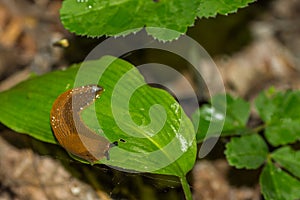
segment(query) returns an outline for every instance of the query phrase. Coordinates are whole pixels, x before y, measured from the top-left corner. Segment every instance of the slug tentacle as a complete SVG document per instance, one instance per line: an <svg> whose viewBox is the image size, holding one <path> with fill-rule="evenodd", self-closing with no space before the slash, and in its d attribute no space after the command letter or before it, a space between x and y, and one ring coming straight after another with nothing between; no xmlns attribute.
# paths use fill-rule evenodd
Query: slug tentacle
<svg viewBox="0 0 300 200"><path fill-rule="evenodd" d="M104 157L109 158L108 152L112 144L104 137L97 134L85 125L81 117L81 112L88 106L93 103L96 99L100 97L101 93L103 92L103 88L97 85L88 85L69 90L61 94L55 101L51 110L50 117L51 126L55 136L59 143L69 152L74 155L79 157L92 163L101 159Z"/></svg>

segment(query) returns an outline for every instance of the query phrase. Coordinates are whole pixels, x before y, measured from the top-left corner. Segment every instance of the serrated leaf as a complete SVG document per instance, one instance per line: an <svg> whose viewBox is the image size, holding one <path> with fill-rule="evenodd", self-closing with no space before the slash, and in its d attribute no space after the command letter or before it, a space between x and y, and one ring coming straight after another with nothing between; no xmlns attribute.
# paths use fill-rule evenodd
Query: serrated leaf
<svg viewBox="0 0 300 200"><path fill-rule="evenodd" d="M267 139L271 144L275 146L282 145L295 142L300 139L300 128L299 124L300 120L300 110L299 106L300 102L300 92L298 91L277 92L273 91L267 91L261 93L255 100L255 105L258 112L260 116L266 124L266 128L265 133Z"/></svg>
<svg viewBox="0 0 300 200"><path fill-rule="evenodd" d="M226 148L225 153L227 159L230 165L234 166L237 168L255 169L262 165L266 159L268 154L268 148L265 142L262 137L257 134L252 134L250 135L245 135L238 138L237 137L233 137L230 142L226 144Z"/></svg>
<svg viewBox="0 0 300 200"><path fill-rule="evenodd" d="M300 198L300 181L299 181L280 169L280 168L275 167L273 163L272 162L268 162L266 166L264 168L260 176L260 182L261 190L265 199L268 200L285 200L289 199L291 200L295 200Z"/></svg>
<svg viewBox="0 0 300 200"><path fill-rule="evenodd" d="M33 78L18 85L10 90L0 93L0 99L2 103L1 110L0 121L12 129L46 142L56 143L50 128L49 117L52 105L57 96L68 89L93 83L97 83L105 89L100 98L96 100L95 106L90 106L83 111L82 118L89 127L105 137L111 142L123 139L125 143L119 142L118 146L110 149L110 160L102 159L97 163L103 163L123 169L164 174L170 174L182 177L191 169L195 162L196 152L195 134L191 122L180 106L171 95L160 89L152 88L145 84L144 79L135 67L124 61L107 55L99 60L85 62L81 65L76 65L64 71L57 71L38 77ZM94 110L96 110L96 118L91 117L95 115Z"/></svg>
<svg viewBox="0 0 300 200"><path fill-rule="evenodd" d="M266 138L271 145L275 146L284 145L286 144L293 143L299 140L300 140L300 119L283 118L284 119L273 120L271 124L266 127L265 134Z"/></svg>
<svg viewBox="0 0 300 200"><path fill-rule="evenodd" d="M271 121L272 118L279 108L284 99L284 94L280 92L277 92L272 89L266 91L264 91L259 94L255 99L254 102L255 102L255 106L259 114L263 121L267 123Z"/></svg>
<svg viewBox="0 0 300 200"><path fill-rule="evenodd" d="M154 27L161 28L163 33L155 29L146 29L151 35L160 40L166 41L178 38L182 34L186 32L188 26L192 25L196 16L199 3L199 0L194 1L176 0L172 0L166 1L162 0L158 1L130 0L126 1L110 0L102 1L104 0L64 0L60 13L63 25L70 31L80 35L87 35L93 37L98 37L104 35L111 36L124 35L139 30L143 27ZM164 31L168 29L173 31Z"/></svg>
<svg viewBox="0 0 300 200"><path fill-rule="evenodd" d="M237 12L238 9L241 8L245 7L250 3L254 2L256 0L201 0L199 7L199 10L197 16L200 18L206 17L204 18L214 17L218 14L226 15L232 13Z"/></svg>
<svg viewBox="0 0 300 200"><path fill-rule="evenodd" d="M198 121L197 140L199 143L206 137L212 137L219 134L219 131L222 131L221 136L224 136L240 134L245 132L246 126L250 113L250 104L242 99L240 98L234 98L229 95L221 95L217 95L212 98L210 105L204 105L198 110L194 113L192 117L195 128ZM223 128L220 130L220 126Z"/></svg>
<svg viewBox="0 0 300 200"><path fill-rule="evenodd" d="M300 151L296 151L291 148L292 147L287 146L279 149L272 153L272 158L284 168L286 169L294 175L300 178Z"/></svg>
<svg viewBox="0 0 300 200"><path fill-rule="evenodd" d="M255 105L258 112L261 117L266 123L270 123L274 120L277 120L283 118L288 118L295 119L300 118L300 109L298 105L299 105L300 101L300 91L289 91L283 92L265 91L260 94L255 100Z"/></svg>

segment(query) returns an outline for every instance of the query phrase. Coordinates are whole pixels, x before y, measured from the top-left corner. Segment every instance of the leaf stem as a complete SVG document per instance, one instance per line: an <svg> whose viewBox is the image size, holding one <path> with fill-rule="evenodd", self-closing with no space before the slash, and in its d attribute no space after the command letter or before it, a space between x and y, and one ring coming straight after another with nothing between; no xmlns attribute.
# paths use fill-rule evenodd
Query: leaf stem
<svg viewBox="0 0 300 200"><path fill-rule="evenodd" d="M265 124L261 124L263 125L258 126L253 129L253 131L257 133L266 128L268 126Z"/></svg>
<svg viewBox="0 0 300 200"><path fill-rule="evenodd" d="M190 187L185 176L181 177L180 176L181 185L182 185L186 200L192 200L192 194L190 188Z"/></svg>

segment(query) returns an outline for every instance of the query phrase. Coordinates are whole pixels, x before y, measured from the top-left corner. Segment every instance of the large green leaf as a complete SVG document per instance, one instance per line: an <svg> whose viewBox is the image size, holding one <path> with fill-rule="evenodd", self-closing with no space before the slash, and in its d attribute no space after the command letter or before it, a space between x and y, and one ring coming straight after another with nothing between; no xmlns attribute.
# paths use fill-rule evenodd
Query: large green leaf
<svg viewBox="0 0 300 200"><path fill-rule="evenodd" d="M200 7L199 5L198 17L203 18L201 17L206 17L206 18L210 17L214 17L218 14L228 15L226 14L237 12L238 9L241 8L245 7L250 3L254 2L256 0L201 0Z"/></svg>
<svg viewBox="0 0 300 200"><path fill-rule="evenodd" d="M160 89L152 88L145 84L144 79L135 67L125 61L107 56L99 60L86 62L81 65L76 65L64 71L57 71L41 76L33 78L18 85L10 90L0 93L0 99L2 103L1 110L0 121L7 126L19 132L27 134L45 142L56 143L51 130L49 120L50 111L53 103L57 96L68 89L93 83L97 83L103 87L104 91L94 104L83 111L82 118L89 127L105 137L111 142L125 140L125 142L119 142L119 145L110 149L110 160L102 159L97 162L128 170L176 175L182 177L191 169L195 161L196 153L195 133L191 122L180 106L171 95Z"/></svg>
<svg viewBox="0 0 300 200"><path fill-rule="evenodd" d="M282 166L294 175L300 178L300 151L296 151L291 148L292 147L287 146L279 149L272 153L272 158Z"/></svg>
<svg viewBox="0 0 300 200"><path fill-rule="evenodd" d="M260 176L260 183L262 192L266 200L287 200L287 199L291 200L295 200L300 198L300 181L299 181L288 174L281 169L274 166L274 165L270 160L264 168Z"/></svg>
<svg viewBox="0 0 300 200"><path fill-rule="evenodd" d="M125 1L115 0L64 0L60 13L63 25L70 31L80 35L87 35L92 37L107 36L113 36L124 35L141 30L144 26L149 34L160 40L166 41L178 38L180 35L185 33L188 27L193 25L196 17L211 17L217 14L226 14L236 12L238 8L244 7L256 0L195 0L191 1L181 0L129 0Z"/></svg>
<svg viewBox="0 0 300 200"><path fill-rule="evenodd" d="M268 154L268 149L267 145L261 136L257 134L253 134L249 135L245 135L238 138L237 137L233 137L230 142L226 144L226 148L225 153L227 159L230 165L237 167L235 168L240 168L255 169L262 165L266 159Z"/></svg>
<svg viewBox="0 0 300 200"><path fill-rule="evenodd" d="M146 29L148 33L161 40L171 40L177 38L182 34L186 32L188 26L192 25L196 16L199 0L192 1L180 0L170 0L166 1L162 0L157 1L151 0L129 0L125 1L113 0L64 0L60 13L62 22L67 29L77 34L95 37L105 35L109 36L118 35L122 35L137 31L146 26ZM154 29L150 27L158 27L161 29ZM167 29L173 30L169 32Z"/></svg>

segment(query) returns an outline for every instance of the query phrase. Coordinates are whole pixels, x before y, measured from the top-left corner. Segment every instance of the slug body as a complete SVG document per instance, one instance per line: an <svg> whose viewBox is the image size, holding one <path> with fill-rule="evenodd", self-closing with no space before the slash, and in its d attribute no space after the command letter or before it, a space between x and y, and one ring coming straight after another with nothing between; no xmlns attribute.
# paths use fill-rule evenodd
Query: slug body
<svg viewBox="0 0 300 200"><path fill-rule="evenodd" d="M103 92L103 88L97 85L88 85L69 90L61 94L55 101L51 110L50 117L51 126L55 136L59 143L69 152L74 155L79 157L92 163L99 160L105 156L109 160L108 153L110 146L111 148L111 143L104 137L97 134L85 125L81 117L81 112L88 106L93 103L96 99L100 97L101 93Z"/></svg>

